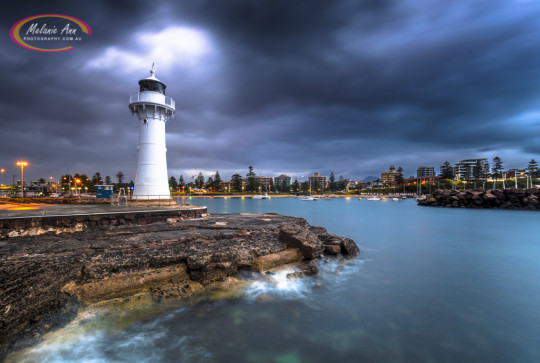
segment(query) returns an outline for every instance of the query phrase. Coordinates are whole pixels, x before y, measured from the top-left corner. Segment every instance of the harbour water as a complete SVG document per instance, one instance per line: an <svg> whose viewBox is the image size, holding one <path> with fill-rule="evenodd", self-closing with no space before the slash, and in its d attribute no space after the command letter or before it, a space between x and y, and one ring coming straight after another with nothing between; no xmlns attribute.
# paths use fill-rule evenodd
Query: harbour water
<svg viewBox="0 0 540 363"><path fill-rule="evenodd" d="M360 258L344 263L332 259L319 262L320 276L288 281L286 271L269 276L253 276L245 271L243 277L252 281L236 294L208 297L197 302L183 302L129 311L104 311L76 321L47 337L43 343L8 357L8 361L41 362L371 362L540 362L540 213L524 211L480 210L419 207L413 199L396 202L358 200L354 198L336 198L331 200L303 201L297 198L272 198L267 200L207 198L190 200L193 204L206 205L210 213L249 213L272 212L303 217L311 224L324 226L331 232L352 238L361 246Z"/></svg>

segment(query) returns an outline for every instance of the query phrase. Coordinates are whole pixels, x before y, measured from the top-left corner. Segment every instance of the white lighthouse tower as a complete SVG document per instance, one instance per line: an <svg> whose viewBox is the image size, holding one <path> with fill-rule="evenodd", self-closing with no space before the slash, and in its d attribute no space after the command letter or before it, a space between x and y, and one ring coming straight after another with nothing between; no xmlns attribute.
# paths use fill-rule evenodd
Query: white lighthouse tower
<svg viewBox="0 0 540 363"><path fill-rule="evenodd" d="M140 91L130 94L130 100L129 107L133 114L136 114L139 120L139 134L138 157L133 197L139 199L159 199L170 198L168 179L166 154L165 125L168 119L175 114L175 103L173 99L165 96L166 84L155 77L154 67L152 64L151 76L139 81Z"/></svg>

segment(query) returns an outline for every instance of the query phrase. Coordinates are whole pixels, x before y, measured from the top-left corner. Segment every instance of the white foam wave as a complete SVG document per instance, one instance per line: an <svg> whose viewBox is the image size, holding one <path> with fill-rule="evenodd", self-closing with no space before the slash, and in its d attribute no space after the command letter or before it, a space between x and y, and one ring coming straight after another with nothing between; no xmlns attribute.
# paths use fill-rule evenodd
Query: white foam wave
<svg viewBox="0 0 540 363"><path fill-rule="evenodd" d="M314 283L313 279L305 278L293 279L295 278L288 278L287 275L293 273L295 269L288 268L264 275L258 279L253 281L246 287L244 292L246 297L250 299L255 299L262 295L271 295L280 296L286 298L296 299L304 297L310 290Z"/></svg>

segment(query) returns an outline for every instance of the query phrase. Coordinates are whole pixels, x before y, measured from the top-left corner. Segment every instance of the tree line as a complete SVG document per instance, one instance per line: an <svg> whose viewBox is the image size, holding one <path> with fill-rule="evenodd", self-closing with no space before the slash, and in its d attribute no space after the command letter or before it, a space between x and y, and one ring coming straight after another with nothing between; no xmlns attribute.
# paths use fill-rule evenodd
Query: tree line
<svg viewBox="0 0 540 363"><path fill-rule="evenodd" d="M74 187L81 188L82 191L87 191L93 193L96 189L95 185L113 185L114 189L129 188L135 184L132 180L129 183L125 182L125 176L122 171L118 171L115 175L116 179L115 183L108 175L103 178L99 172L95 172L91 179L84 173L77 173L73 174L67 173L62 175L59 180L59 184L65 185L69 188ZM45 183L45 179L41 178L39 180L40 183Z"/></svg>
<svg viewBox="0 0 540 363"><path fill-rule="evenodd" d="M284 182L276 184L274 178L270 178L268 185L262 185L261 181L257 179L253 166L249 166L244 178L240 173L233 174L230 179L230 183L225 191L230 192L290 192L297 193L302 192L307 193L311 190L315 192L328 190L333 192L337 191L346 190L348 181L341 174L337 180L332 171L327 185L318 185L315 181L310 185L310 181L299 182L296 177L291 183ZM187 181L182 174L178 179L172 175L169 179L169 186L172 191L186 191L197 188L209 190L213 192L222 191L222 179L218 170L213 176L209 176L206 181L201 171L198 175L192 175L191 181Z"/></svg>
<svg viewBox="0 0 540 363"><path fill-rule="evenodd" d="M487 160L477 160L476 165L473 165L471 179L482 180L491 177L495 179L502 178L504 169L503 167L503 163L500 157L497 156L493 158L493 164L490 166ZM442 179L452 179L456 176L454 171L454 167L446 160L440 168L440 175ZM524 170L526 171L529 176L536 178L540 177L540 170L538 163L535 159L531 159Z"/></svg>
<svg viewBox="0 0 540 363"><path fill-rule="evenodd" d="M333 171L330 174L327 185L319 185L315 182L310 185L310 181L299 182L296 177L289 185L285 182L276 186L272 177L266 191L262 189L261 183L256 177L253 166L249 166L246 174L244 183L242 175L236 173L231 176L230 183L227 192L281 192L306 193L310 191L329 191L334 192L347 189L347 181L341 174L337 180ZM133 179L127 183L123 171L118 171L115 175L115 183L109 175L102 177L101 172L95 172L91 179L85 173L65 174L60 177L60 183L69 185L90 192L95 192L95 185L114 185L114 189L134 187ZM198 175L191 175L191 181L187 181L182 174L177 180L173 175L169 179L169 186L172 191L187 191L194 188L205 189L215 192L221 191L223 181L218 170L214 175L207 178L200 171ZM479 160L473 167L469 179L477 181L484 181L490 176L495 183L503 178L503 162L500 157L495 156L491 165L485 160ZM455 176L454 167L446 160L440 167L440 178L453 180ZM536 160L531 158L525 169L528 175L534 178L540 178L540 169ZM399 166L396 171L395 183L400 186L404 184L403 168ZM40 184L47 181L43 178L39 178ZM382 180L378 179L374 181L378 186Z"/></svg>

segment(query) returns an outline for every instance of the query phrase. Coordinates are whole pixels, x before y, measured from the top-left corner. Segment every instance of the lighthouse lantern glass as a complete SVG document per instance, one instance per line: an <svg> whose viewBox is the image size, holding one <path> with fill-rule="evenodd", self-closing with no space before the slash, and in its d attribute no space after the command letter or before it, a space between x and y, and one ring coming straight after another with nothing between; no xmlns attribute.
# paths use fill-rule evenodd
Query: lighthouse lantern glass
<svg viewBox="0 0 540 363"><path fill-rule="evenodd" d="M154 81L150 80L142 80L140 81L139 82L140 88L140 92L147 91L151 91L161 93L161 94L165 95L165 85L159 82Z"/></svg>

